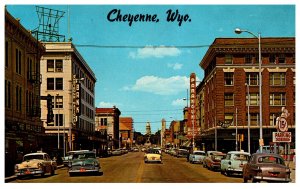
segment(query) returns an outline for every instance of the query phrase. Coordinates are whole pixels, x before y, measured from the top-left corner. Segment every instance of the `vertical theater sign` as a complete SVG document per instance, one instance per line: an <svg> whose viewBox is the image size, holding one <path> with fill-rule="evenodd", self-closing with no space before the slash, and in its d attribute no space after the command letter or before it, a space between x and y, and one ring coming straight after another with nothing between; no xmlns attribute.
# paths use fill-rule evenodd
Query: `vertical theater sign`
<svg viewBox="0 0 300 189"><path fill-rule="evenodd" d="M190 116L191 124L189 126L188 130L188 134L189 138L192 138L193 140L192 142L194 143L194 137L198 134L196 134L197 129L195 129L196 123L196 116L195 114L196 110L195 105L196 107L196 75L195 73L191 73L190 78Z"/></svg>

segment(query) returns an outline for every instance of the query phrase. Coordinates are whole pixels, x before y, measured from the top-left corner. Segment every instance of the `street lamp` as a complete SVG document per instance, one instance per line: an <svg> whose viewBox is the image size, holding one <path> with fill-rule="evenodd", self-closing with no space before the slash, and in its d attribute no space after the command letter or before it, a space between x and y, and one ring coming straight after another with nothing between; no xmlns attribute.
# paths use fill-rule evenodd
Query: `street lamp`
<svg viewBox="0 0 300 189"><path fill-rule="evenodd" d="M247 88L248 104L247 108L248 116L248 152L251 153L250 150L250 96L249 91L250 77L249 77L248 81L249 82L244 84L248 87Z"/></svg>
<svg viewBox="0 0 300 189"><path fill-rule="evenodd" d="M262 152L263 137L262 128L262 84L261 67L261 63L262 65L261 58L261 35L262 34L258 33L258 36L247 30L241 30L240 28L236 28L235 31L236 34L242 34L240 33L245 32L251 34L253 36L258 39L258 43L259 57L259 124L260 132L259 147L261 154Z"/></svg>
<svg viewBox="0 0 300 189"><path fill-rule="evenodd" d="M56 117L57 120L56 121L58 129L58 151L60 147L60 128L59 130L60 124L59 116L60 112L60 109L58 109L58 113ZM56 103L55 101L56 108L57 107L57 103L56 105L57 101L57 100L59 96L59 94L56 95L56 101L55 99Z"/></svg>

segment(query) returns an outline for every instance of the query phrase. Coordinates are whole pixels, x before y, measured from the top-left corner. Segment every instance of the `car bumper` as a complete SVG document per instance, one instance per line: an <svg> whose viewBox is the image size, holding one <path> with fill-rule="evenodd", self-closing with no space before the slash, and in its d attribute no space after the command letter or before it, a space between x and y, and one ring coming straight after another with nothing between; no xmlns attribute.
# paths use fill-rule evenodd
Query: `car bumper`
<svg viewBox="0 0 300 189"><path fill-rule="evenodd" d="M279 182L291 182L292 180L293 179L287 178L283 178L269 177L255 176L253 178L258 181L264 181Z"/></svg>
<svg viewBox="0 0 300 189"><path fill-rule="evenodd" d="M99 173L103 172L101 168L89 169L84 168L82 167L83 168L78 168L74 169L70 168L69 171L69 173L88 173L97 172L101 172Z"/></svg>
<svg viewBox="0 0 300 189"><path fill-rule="evenodd" d="M18 176L33 175L39 174L43 174L45 172L42 170L37 169L35 170L22 170L16 173L15 175Z"/></svg>
<svg viewBox="0 0 300 189"><path fill-rule="evenodd" d="M234 168L228 168L227 171L231 173L242 174L243 173L242 168L236 168L238 169Z"/></svg>

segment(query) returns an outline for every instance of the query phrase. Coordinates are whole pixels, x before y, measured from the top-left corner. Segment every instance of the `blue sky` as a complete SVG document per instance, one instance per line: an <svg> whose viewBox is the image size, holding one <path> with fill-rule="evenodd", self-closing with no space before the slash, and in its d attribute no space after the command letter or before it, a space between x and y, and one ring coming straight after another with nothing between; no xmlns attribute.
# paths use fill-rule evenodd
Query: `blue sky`
<svg viewBox="0 0 300 189"><path fill-rule="evenodd" d="M236 35L233 30L237 27L249 30L256 34L261 31L262 37L295 37L295 5L70 5L70 35L68 35L68 5L54 5L40 5L41 6L67 12L59 22L60 34L72 37L78 50L95 73L97 80L95 88L95 107L111 107L115 105L120 109L122 117L131 116L134 120L134 127L136 131L145 133L146 122L150 122L153 133L161 128L161 120L166 118L168 127L171 120L175 119L179 120L183 118L182 111L186 103L182 98L186 98L189 85L189 76L192 72L196 73L199 81L203 79L203 70L198 66L210 44L218 37L252 37L246 34ZM38 25L38 17L34 5L15 5L7 5L7 10L16 18L20 18L23 26L28 29L35 29ZM129 14L133 15L140 14L146 14L157 15L159 22L133 22L130 27L128 22L109 22L106 17L112 9L120 9L122 15ZM166 22L166 12L170 9L174 11L178 10L181 15L188 15L191 20L183 23L179 27L178 22ZM95 45L99 47L85 47L80 45ZM162 46L169 46L163 49ZM105 48L102 46L111 46Z"/></svg>

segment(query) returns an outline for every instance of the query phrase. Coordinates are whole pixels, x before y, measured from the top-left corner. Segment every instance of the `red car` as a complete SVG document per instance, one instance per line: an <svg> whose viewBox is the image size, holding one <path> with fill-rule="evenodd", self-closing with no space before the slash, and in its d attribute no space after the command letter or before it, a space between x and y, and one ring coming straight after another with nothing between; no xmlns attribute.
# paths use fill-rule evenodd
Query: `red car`
<svg viewBox="0 0 300 189"><path fill-rule="evenodd" d="M223 160L226 156L226 154L219 152L214 152L216 153L212 153L212 155L205 158L205 165L208 169L213 170L220 170L221 164L220 165L222 158Z"/></svg>
<svg viewBox="0 0 300 189"><path fill-rule="evenodd" d="M279 154L267 153L254 153L250 158L248 162L248 163L243 166L243 178L245 183L249 180L252 182L258 182L262 181L271 182L291 182L290 174L291 172L289 168L285 165L285 161L284 160Z"/></svg>

